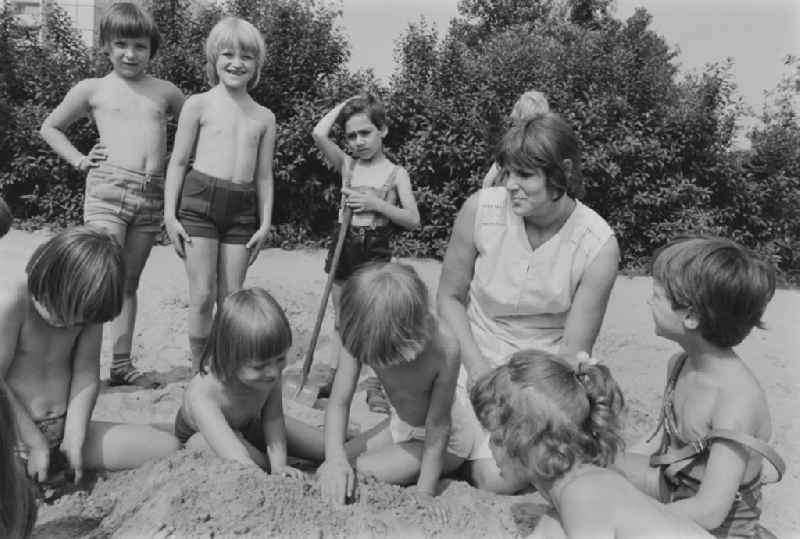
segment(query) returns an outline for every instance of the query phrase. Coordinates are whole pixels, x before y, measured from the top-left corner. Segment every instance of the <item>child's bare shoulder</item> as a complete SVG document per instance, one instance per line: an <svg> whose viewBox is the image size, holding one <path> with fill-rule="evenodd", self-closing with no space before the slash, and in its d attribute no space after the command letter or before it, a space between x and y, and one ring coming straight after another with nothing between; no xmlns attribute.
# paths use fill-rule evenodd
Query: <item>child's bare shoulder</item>
<svg viewBox="0 0 800 539"><path fill-rule="evenodd" d="M164 99L168 102L174 99L183 99L183 93L176 85L169 81L162 79L154 78L152 79L153 85L153 91L160 97Z"/></svg>
<svg viewBox="0 0 800 539"><path fill-rule="evenodd" d="M105 78L88 78L80 80L68 92L74 96L79 96L87 100L91 99L98 91L102 90Z"/></svg>
<svg viewBox="0 0 800 539"><path fill-rule="evenodd" d="M9 317L18 319L24 316L27 311L27 304L30 294L28 290L26 279L15 279L3 284L5 285L0 288L0 314L4 319Z"/></svg>
<svg viewBox="0 0 800 539"><path fill-rule="evenodd" d="M255 113L254 118L261 126L265 129L269 128L275 125L276 121L274 113L268 108L264 106L259 104L254 101L254 105L253 109Z"/></svg>
<svg viewBox="0 0 800 539"><path fill-rule="evenodd" d="M727 369L722 383L719 388L712 412L711 424L713 428L737 430L752 434L757 434L769 420L768 404L765 392L758 380L744 363L739 360L738 365L732 365Z"/></svg>
<svg viewBox="0 0 800 539"><path fill-rule="evenodd" d="M184 404L188 405L190 410L194 409L198 406L219 405L219 384L214 376L209 374L203 374L197 373L191 380L184 393Z"/></svg>
<svg viewBox="0 0 800 539"><path fill-rule="evenodd" d="M210 91L200 92L202 93L193 94L186 98L184 105L184 109L200 109L207 105L209 97Z"/></svg>

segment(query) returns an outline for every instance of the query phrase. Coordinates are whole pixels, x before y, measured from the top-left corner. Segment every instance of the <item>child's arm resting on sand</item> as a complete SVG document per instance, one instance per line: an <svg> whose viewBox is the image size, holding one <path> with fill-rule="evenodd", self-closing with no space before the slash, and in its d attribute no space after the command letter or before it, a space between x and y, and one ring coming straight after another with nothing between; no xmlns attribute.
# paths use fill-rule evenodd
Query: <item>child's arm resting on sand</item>
<svg viewBox="0 0 800 539"><path fill-rule="evenodd" d="M339 363L332 386L330 398L326 408L324 433L325 441L325 459L319 469L318 474L323 498L329 501L341 504L354 494L355 486L355 476L344 448L346 429L349 417L349 412L360 371L360 365L348 354L342 354Z"/></svg>
<svg viewBox="0 0 800 539"><path fill-rule="evenodd" d="M202 102L200 96L192 96L186 100L180 115L176 132L173 150L168 166L164 190L164 215L165 227L176 252L181 258L185 257L184 243L191 243L191 239L177 219L177 210L178 200L191 155L192 155L199 130L202 107Z"/></svg>
<svg viewBox="0 0 800 539"><path fill-rule="evenodd" d="M27 446L29 453L27 474L31 477L43 482L47 477L49 462L49 447L43 435L34 422L27 408L20 402L12 388L6 384L7 391L19 433L20 440ZM25 308L21 302L26 300L25 296L10 289L0 293L0 378L5 379L15 358L22 318Z"/></svg>
<svg viewBox="0 0 800 539"><path fill-rule="evenodd" d="M74 348L73 357L69 358L73 363L71 383L65 423L64 438L60 449L65 453L75 473L75 482L79 483L83 472L83 448L89 423L99 391L99 375L100 353L102 337L102 324L88 324L83 329L78 337Z"/></svg>
<svg viewBox="0 0 800 539"><path fill-rule="evenodd" d="M280 474L298 478L303 476L301 471L287 465L287 440L282 401L282 385L279 377L265 404L266 409L262 415L264 424L263 425L266 450L271 474Z"/></svg>
<svg viewBox="0 0 800 539"><path fill-rule="evenodd" d="M40 129L40 134L47 144L60 156L75 168L83 172L96 166L98 162L107 159L105 147L101 144L94 145L88 156L83 155L69 140L64 131L76 121L90 113L89 102L94 90L96 79L86 79L75 85L66 95L62 101L48 116L44 121Z"/></svg>
<svg viewBox="0 0 800 539"><path fill-rule="evenodd" d="M746 470L749 454L748 449L732 441L715 439L711 445L702 481L696 495L667 505L671 512L686 516L707 530L712 530L720 526L730 510ZM736 399L729 399L722 405L716 405L723 410L712 418L713 429L725 429L747 433L757 433L756 419L751 411L759 408L757 403L739 393Z"/></svg>
<svg viewBox="0 0 800 539"><path fill-rule="evenodd" d="M258 200L258 209L260 226L247 243L246 248L250 250L249 259L249 264L253 263L261 250L266 239L270 228L274 196L273 160L276 135L276 124L274 115L271 111L265 110L268 116L265 131L262 136L258 154L257 167L256 187Z"/></svg>
<svg viewBox="0 0 800 539"><path fill-rule="evenodd" d="M337 105L322 117L312 130L312 136L318 148L329 162L336 172L340 172L345 164L346 158L346 154L330 137L330 133L343 107L352 97Z"/></svg>
<svg viewBox="0 0 800 539"><path fill-rule="evenodd" d="M417 229L420 224L420 217L408 174L404 168L400 168L395 179L395 186L397 190L400 206L396 206L380 198L372 191L361 192L357 190L344 188L343 192L347 197L347 203L356 213L367 212L373 212L382 214L395 224L409 230Z"/></svg>

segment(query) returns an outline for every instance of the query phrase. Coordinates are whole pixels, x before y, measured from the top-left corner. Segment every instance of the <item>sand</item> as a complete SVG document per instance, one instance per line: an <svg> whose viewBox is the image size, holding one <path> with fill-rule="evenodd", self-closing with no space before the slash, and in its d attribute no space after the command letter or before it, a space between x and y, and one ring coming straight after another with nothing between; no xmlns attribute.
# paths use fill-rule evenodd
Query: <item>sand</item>
<svg viewBox="0 0 800 539"><path fill-rule="evenodd" d="M182 450L173 456L126 473L106 474L40 508L37 537L401 537L510 537L526 535L547 506L538 494L510 497L482 493L460 481L448 481L441 496L451 517L447 524L440 523L433 514L420 509L407 489L363 480L356 503L336 508L321 502L314 479L303 481L266 475L241 466ZM140 368L155 370L166 385L160 390L103 387L95 411L95 419L149 423L171 424L190 373L186 347L186 279L183 265L169 246L155 247L141 280L139 316L133 351ZM800 537L800 515L797 510L800 497L800 423L795 419L799 407L800 369L794 361L800 346L800 292L780 289L765 314L766 330L755 330L737 350L758 375L767 393L772 414L774 446L787 462L788 470L783 482L764 489L765 510L761 522L780 537ZM618 277L595 352L610 365L630 404L624 437L631 443L655 427L667 360L677 347L653 335L652 321L646 302L652 284L647 277ZM294 340L288 371L296 371L306 349L324 283L324 251L266 249L248 273L247 284L267 288L284 307L294 330ZM31 252L47 235L14 230L0 241L0 281L22 270ZM355 395L350 428L353 432L368 428L384 417L367 411L362 390ZM441 264L430 260L409 260L434 292ZM317 426L322 425L322 411L286 401L287 413ZM331 319L328 315L314 362L329 361ZM101 375L107 378L110 361L109 340L104 340Z"/></svg>

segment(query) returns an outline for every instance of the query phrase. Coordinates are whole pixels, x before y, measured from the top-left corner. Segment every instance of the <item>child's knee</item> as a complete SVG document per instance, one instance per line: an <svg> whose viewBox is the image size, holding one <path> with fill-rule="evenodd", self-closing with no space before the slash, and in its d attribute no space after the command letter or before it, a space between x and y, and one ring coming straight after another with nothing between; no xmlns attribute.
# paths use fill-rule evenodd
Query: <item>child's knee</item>
<svg viewBox="0 0 800 539"><path fill-rule="evenodd" d="M187 440L185 444L185 448L189 451L193 452L208 453L212 450L201 433L196 433Z"/></svg>
<svg viewBox="0 0 800 539"><path fill-rule="evenodd" d="M213 308L217 300L216 295L216 291L211 287L201 287L197 288L192 292L191 297L192 303L197 310L204 312L213 310Z"/></svg>
<svg viewBox="0 0 800 539"><path fill-rule="evenodd" d="M173 435L166 433L167 435L163 437L163 441L161 443L161 447L165 456L169 455L177 451L181 448L181 444L179 440Z"/></svg>
<svg viewBox="0 0 800 539"><path fill-rule="evenodd" d="M356 458L354 468L360 476L366 476L379 477L380 475L381 467L372 459L367 456L366 453L363 453Z"/></svg>

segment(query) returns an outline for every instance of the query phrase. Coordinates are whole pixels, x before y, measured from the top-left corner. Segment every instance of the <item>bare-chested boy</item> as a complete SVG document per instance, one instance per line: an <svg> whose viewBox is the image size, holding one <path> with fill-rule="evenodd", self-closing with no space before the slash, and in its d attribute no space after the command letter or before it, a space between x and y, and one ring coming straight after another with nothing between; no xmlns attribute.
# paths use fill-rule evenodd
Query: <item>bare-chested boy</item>
<svg viewBox="0 0 800 539"><path fill-rule="evenodd" d="M124 265L122 249L112 237L100 228L85 226L66 230L52 237L36 249L28 262L25 275L0 289L0 376L7 386L20 442L17 452L31 477L43 481L54 473L73 469L77 483L85 469L119 470L135 467L149 459L167 455L179 448L178 440L169 433L144 425L130 425L90 421L99 389L99 358L103 323L118 315L123 305Z"/></svg>
<svg viewBox="0 0 800 539"><path fill-rule="evenodd" d="M106 228L124 248L126 269L125 298L121 313L111 324L113 351L110 385L132 384L144 387L155 387L160 385L151 374L138 371L131 362L132 339L137 309L137 289L140 276L160 228L163 209L163 189L167 142L166 124L168 116L177 118L185 97L174 84L147 75L146 70L159 45L160 37L154 21L135 3L114 3L104 15L100 25L100 43L112 64L112 70L106 77L86 79L74 86L41 126L41 136L58 154L82 172L87 172L84 221ZM99 133L99 141L87 155L82 154L65 135L66 128L87 114L93 118Z"/></svg>
<svg viewBox="0 0 800 539"><path fill-rule="evenodd" d="M469 413L467 402L454 400L455 391L460 363L458 342L447 325L430 312L427 288L412 267L394 263L374 263L362 267L346 281L342 289L339 318L343 346L350 353L341 355L325 417L325 460L319 470L322 495L335 503L342 503L354 494L355 480L351 460L359 472L394 484L416 484L421 500L430 502L441 474L453 472L471 455L479 426ZM350 407L362 364L371 365L386 391L391 407L390 418L373 429L345 443L345 433Z"/></svg>
<svg viewBox="0 0 800 539"><path fill-rule="evenodd" d="M249 23L239 18L227 17L212 28L206 43L207 75L213 87L209 91L192 96L187 101L179 120L174 149L167 173L164 214L166 228L176 252L184 259L189 282L189 304L188 333L193 365L197 367L210 333L214 308L228 294L242 287L248 266L254 262L267 236L271 220L273 193L272 166L276 127L274 114L251 98L247 91L258 83L265 58L264 40L259 31ZM194 149L194 161L191 170L186 171Z"/></svg>

